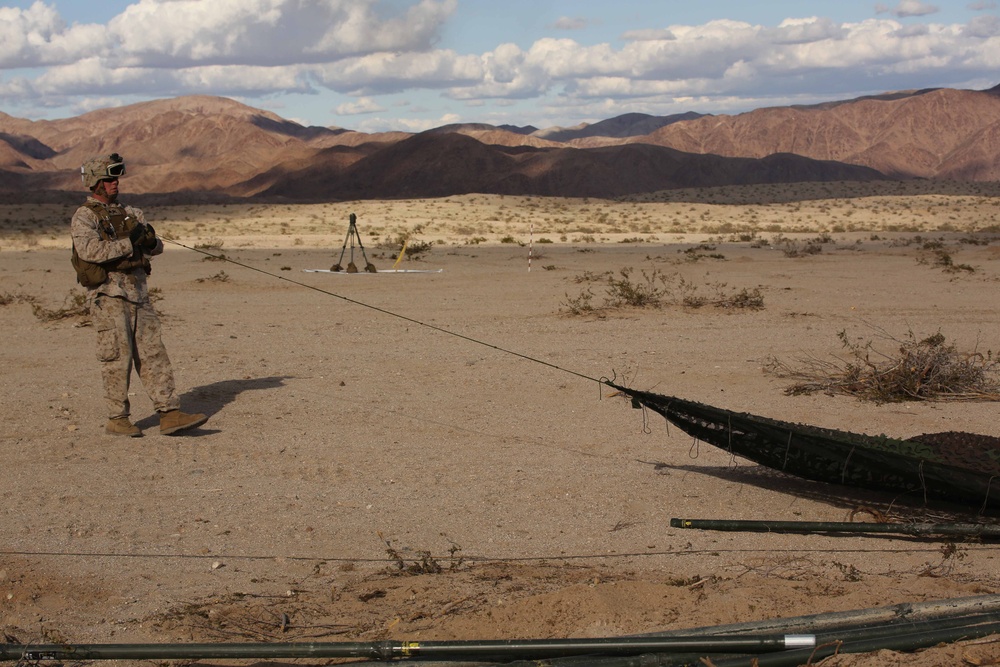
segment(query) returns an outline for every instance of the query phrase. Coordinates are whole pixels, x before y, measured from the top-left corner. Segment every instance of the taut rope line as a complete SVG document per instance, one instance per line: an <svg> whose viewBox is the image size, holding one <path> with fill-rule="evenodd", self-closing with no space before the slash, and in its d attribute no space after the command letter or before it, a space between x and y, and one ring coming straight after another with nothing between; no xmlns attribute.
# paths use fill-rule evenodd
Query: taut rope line
<svg viewBox="0 0 1000 667"><path fill-rule="evenodd" d="M357 300L312 285L270 272L248 264L243 263L222 255L216 255L199 248L189 246L172 239L160 236L162 240L186 249L199 253L216 260L220 260L302 287L393 317L442 333L507 354L594 382L601 384L607 384L607 380L594 378L540 359L533 357L437 326Z"/></svg>

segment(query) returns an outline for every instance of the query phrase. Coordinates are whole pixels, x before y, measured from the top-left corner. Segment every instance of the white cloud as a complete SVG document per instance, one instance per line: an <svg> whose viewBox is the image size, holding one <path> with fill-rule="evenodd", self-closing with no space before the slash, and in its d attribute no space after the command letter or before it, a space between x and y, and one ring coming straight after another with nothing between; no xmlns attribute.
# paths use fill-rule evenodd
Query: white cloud
<svg viewBox="0 0 1000 667"><path fill-rule="evenodd" d="M914 76L963 79L988 75L985 63L1000 59L1000 40L988 39L999 26L994 16L975 19L969 26L930 24L904 25L894 20L877 19L841 24L818 18L788 20L773 29L724 19L697 26L669 26L663 32L669 39L653 39L646 33L617 50L606 44L585 46L568 39L541 39L525 51L507 44L483 56L486 75L481 83L468 87L457 86L448 93L455 98L501 97L520 98L545 95L558 88L563 97L581 100L609 97L636 98L687 94L720 96L771 89L776 95L857 90L860 77L867 92L912 87Z"/></svg>
<svg viewBox="0 0 1000 667"><path fill-rule="evenodd" d="M284 67L230 66L213 65L209 66L187 68L178 71L174 79L177 89L181 91L187 90L201 93L232 96L250 95L265 95L276 91L300 93L309 93L314 91L304 68L293 66ZM145 70L154 73L159 70Z"/></svg>
<svg viewBox="0 0 1000 667"><path fill-rule="evenodd" d="M847 32L845 28L829 19L813 17L802 19L786 19L777 28L765 30L764 35L771 43L779 45L784 44L799 44L815 42L828 39L837 40L846 36Z"/></svg>
<svg viewBox="0 0 1000 667"><path fill-rule="evenodd" d="M673 40L677 38L669 29L661 28L653 28L651 29L644 29L627 31L622 35L622 39L631 41L660 40Z"/></svg>
<svg viewBox="0 0 1000 667"><path fill-rule="evenodd" d="M628 63L628 68L622 72L641 79L656 79L713 78L722 76L734 62L750 61L759 57L769 46L765 28L731 20L715 20L699 26L670 26L669 30L676 38L671 40L634 42L625 46L622 52L622 64Z"/></svg>
<svg viewBox="0 0 1000 667"><path fill-rule="evenodd" d="M32 89L35 96L62 95L128 95L145 94L154 96L192 94L197 93L219 95L265 95L277 90L292 92L310 92L311 88L296 68L267 68L244 66L221 67L215 66L188 68L176 71L158 68L107 68L96 58L90 58L74 64L50 68L34 80Z"/></svg>
<svg viewBox="0 0 1000 667"><path fill-rule="evenodd" d="M994 15L985 15L975 17L968 23L965 29L965 34L968 36L981 39L987 39L1000 36L1000 18Z"/></svg>
<svg viewBox="0 0 1000 667"><path fill-rule="evenodd" d="M67 27L55 9L37 0L27 9L0 7L0 69L27 68L72 63L78 59L107 53L110 42L102 27L92 25Z"/></svg>
<svg viewBox="0 0 1000 667"><path fill-rule="evenodd" d="M585 28L588 24L587 20L583 18L564 16L549 24L549 27L560 30L579 30Z"/></svg>
<svg viewBox="0 0 1000 667"><path fill-rule="evenodd" d="M386 104L377 96L424 90L438 91L446 99L493 107L533 99L546 106L587 109L614 99L621 105L673 108L674 100L719 101L707 111L736 99L831 99L843 92L853 94L995 79L1000 67L1000 18L991 14L977 15L965 25L880 17L847 24L820 17L789 18L769 26L725 19L694 25L652 25L622 34L622 43L586 43L569 38L543 37L526 46L502 42L483 52L465 53L435 47L459 0L138 0L107 25L66 25L53 8L39 1L27 9L0 8L0 69L25 71L0 79L0 96L6 104L35 108L73 100L120 99L200 93L257 98L332 90L358 99L337 107L337 114L364 114L366 123L378 122ZM912 17L937 10L920 0L902 0L882 11ZM558 21L564 29L581 26L578 20ZM426 108L404 112L408 117L432 113ZM975 7L988 8L996 0L976 0Z"/></svg>
<svg viewBox="0 0 1000 667"><path fill-rule="evenodd" d="M117 42L116 52L125 65L166 67L215 64L259 64L274 65L324 62L382 51L407 51L428 49L435 40L444 22L454 10L458 0L421 0L397 15L386 17L376 9L374 0L172 0L140 0L111 21L108 27Z"/></svg>
<svg viewBox="0 0 1000 667"><path fill-rule="evenodd" d="M968 3L967 8L973 11L983 11L996 9L999 6L995 0L977 0L979 1Z"/></svg>
<svg viewBox="0 0 1000 667"><path fill-rule="evenodd" d="M456 114L449 113L435 118L412 118L390 119L376 117L363 120L357 125L356 130L364 132L375 132L382 131L388 126L394 127L400 131L411 132L421 132L444 125L462 122L461 117Z"/></svg>
<svg viewBox="0 0 1000 667"><path fill-rule="evenodd" d="M478 57L443 54L431 50L444 24L457 5L457 0L216 0L137 0L105 26L94 24L66 26L54 8L39 0L26 10L0 7L0 69L50 68L32 78L9 78L0 88L9 103L38 105L43 96L53 98L62 95L177 95L195 93L260 96L274 93L313 92L316 81L351 89L398 89L406 85L453 85L479 79ZM331 76L329 65L343 62L347 77Z"/></svg>
<svg viewBox="0 0 1000 667"><path fill-rule="evenodd" d="M901 0L893 9L883 5L877 5L876 9L878 13L890 13L901 18L923 16L939 12L939 8L933 4L926 3L921 0Z"/></svg>
<svg viewBox="0 0 1000 667"><path fill-rule="evenodd" d="M931 31L929 26L922 24L909 24L901 27L892 33L893 37L898 38L902 38L919 37L929 35Z"/></svg>
<svg viewBox="0 0 1000 667"><path fill-rule="evenodd" d="M97 110L124 106L125 102L121 98L113 97L87 97L81 99L73 105L74 111L78 115Z"/></svg>
<svg viewBox="0 0 1000 667"><path fill-rule="evenodd" d="M462 56L446 49L421 53L378 53L313 68L314 75L320 83L336 91L356 95L396 92L414 88L444 88L449 86L470 84L482 80L483 73L480 59L475 56Z"/></svg>
<svg viewBox="0 0 1000 667"><path fill-rule="evenodd" d="M124 68L110 69L104 66L99 57L91 57L72 64L49 68L34 80L33 89L38 96L57 95L82 95L93 96L127 94L136 92L149 93L174 87L175 73L168 71L150 71Z"/></svg>
<svg viewBox="0 0 1000 667"><path fill-rule="evenodd" d="M342 104L336 107L335 112L339 115L357 115L383 112L385 109L369 97L363 97L351 102Z"/></svg>

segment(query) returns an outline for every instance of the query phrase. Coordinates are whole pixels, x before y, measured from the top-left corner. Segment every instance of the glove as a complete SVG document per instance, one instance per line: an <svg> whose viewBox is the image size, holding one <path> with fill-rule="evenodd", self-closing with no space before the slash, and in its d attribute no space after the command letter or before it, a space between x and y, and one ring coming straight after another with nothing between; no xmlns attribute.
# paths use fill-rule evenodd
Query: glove
<svg viewBox="0 0 1000 667"><path fill-rule="evenodd" d="M140 241L140 244L143 249L152 250L156 247L157 241L156 235L153 226L148 223L142 226L145 228L145 234Z"/></svg>
<svg viewBox="0 0 1000 667"><path fill-rule="evenodd" d="M146 234L145 225L141 224L136 224L131 231L129 235L129 239L134 247L138 247L140 242Z"/></svg>
<svg viewBox="0 0 1000 667"><path fill-rule="evenodd" d="M139 223L131 231L129 237L134 249L140 249L151 250L155 248L157 241L154 230L151 225Z"/></svg>

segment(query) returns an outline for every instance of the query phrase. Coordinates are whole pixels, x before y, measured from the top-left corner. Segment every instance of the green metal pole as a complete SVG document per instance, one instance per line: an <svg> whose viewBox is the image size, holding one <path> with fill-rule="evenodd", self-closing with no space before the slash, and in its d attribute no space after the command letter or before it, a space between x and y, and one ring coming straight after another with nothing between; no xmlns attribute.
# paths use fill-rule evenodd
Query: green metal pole
<svg viewBox="0 0 1000 667"><path fill-rule="evenodd" d="M879 533L927 536L976 537L1000 537L1000 526L974 523L949 523L939 524L917 523L910 524L900 523L840 522L724 520L671 518L670 526L676 528L744 532L808 533Z"/></svg>
<svg viewBox="0 0 1000 667"><path fill-rule="evenodd" d="M738 658L721 658L713 661L716 667L787 667L796 667L803 664L814 664L827 657L837 654L852 653L867 653L884 649L902 652L908 652L941 644L984 637L1000 632L1000 621L969 626L962 626L919 632L877 633L871 637L865 637L839 643L836 636L824 637L819 646L813 650L790 651L780 654L770 654L762 655L757 659L748 657Z"/></svg>
<svg viewBox="0 0 1000 667"><path fill-rule="evenodd" d="M718 637L632 637L620 638L482 641L474 640L427 642L401 641L313 643L175 644L100 644L0 645L0 660L159 660L313 658L365 658L387 660L401 658L421 658L445 660L542 658L578 655L631 655L652 652L761 653L816 646L814 635L774 635L758 637L742 636Z"/></svg>
<svg viewBox="0 0 1000 667"><path fill-rule="evenodd" d="M830 655L838 650L842 653L863 652L885 648L903 651L930 646L941 641L953 641L968 636L984 636L1000 625L1000 613L984 613L913 622L902 620L882 625L861 624L832 631L816 632L817 656L812 662L819 661L821 651L831 651L822 655ZM646 656L570 657L547 660L548 667L685 667L689 665L702 665L699 654L663 654ZM810 664L813 648L776 653L760 654L756 656L712 656L712 664L718 667L732 667L738 665L753 665L768 666ZM530 662L513 661L504 667L538 667Z"/></svg>

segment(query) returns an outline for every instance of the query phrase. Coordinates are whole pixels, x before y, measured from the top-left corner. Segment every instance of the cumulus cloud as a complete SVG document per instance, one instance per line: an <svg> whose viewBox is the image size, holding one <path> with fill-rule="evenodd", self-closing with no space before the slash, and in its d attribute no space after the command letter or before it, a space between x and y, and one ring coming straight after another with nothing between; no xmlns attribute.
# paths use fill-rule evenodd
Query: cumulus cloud
<svg viewBox="0 0 1000 667"><path fill-rule="evenodd" d="M95 96L125 94L173 95L195 93L263 95L278 92L314 92L313 83L328 79L335 82L339 79L328 75L327 65L346 62L348 71L360 71L350 66L369 56L393 61L393 65L370 63L372 72L383 71L368 81L374 89L382 81L391 88L409 79L416 85L443 77L449 86L469 81L468 63L479 63L476 56L463 58L435 55L432 48L445 22L457 7L457 0L217 0L138 0L105 25L90 24L67 26L53 6L38 0L27 9L0 8L0 69L51 68L35 78L15 77L5 82L0 90L13 101L40 100L42 96L91 94Z"/></svg>
<svg viewBox="0 0 1000 667"><path fill-rule="evenodd" d="M977 0L979 1L968 3L967 8L973 11L984 11L997 9L998 5L995 0Z"/></svg>
<svg viewBox="0 0 1000 667"><path fill-rule="evenodd" d="M901 0L896 6L891 8L884 5L877 5L875 10L879 13L890 13L901 18L923 16L939 12L939 7L917 0Z"/></svg>
<svg viewBox="0 0 1000 667"><path fill-rule="evenodd" d="M357 131L368 132L380 132L388 125L396 126L400 131L411 132L422 132L437 127L462 122L461 117L453 113L449 113L433 118L412 118L390 119L374 117L363 120L357 126Z"/></svg>
<svg viewBox="0 0 1000 667"><path fill-rule="evenodd" d="M385 110L383 107L370 98L366 97L362 97L352 102L345 103L336 107L335 112L339 115L355 115L368 114L380 112Z"/></svg>
<svg viewBox="0 0 1000 667"><path fill-rule="evenodd" d="M506 44L483 56L484 80L470 87L456 86L447 94L465 100L481 97L522 98L549 95L555 90L566 100L650 98L683 95L725 96L767 89L777 96L797 95L811 90L826 93L857 90L859 75L871 91L927 86L919 77L966 79L989 75L986 63L1000 59L1000 41L992 38L998 22L992 15L975 18L969 25L903 24L895 20L871 19L856 23L838 23L822 18L789 19L774 28L723 19L696 26L673 25L657 31L632 32L633 40L616 50L607 44L583 45L568 39L541 39L526 49Z"/></svg>
<svg viewBox="0 0 1000 667"><path fill-rule="evenodd" d="M661 28L654 28L652 29L645 29L626 31L621 38L629 41L646 41L673 40L677 38L669 29Z"/></svg>
<svg viewBox="0 0 1000 667"><path fill-rule="evenodd" d="M549 27L560 30L579 30L587 27L588 23L587 19L576 17L568 17L564 16L549 24Z"/></svg>
<svg viewBox="0 0 1000 667"><path fill-rule="evenodd" d="M193 94L234 95L259 96L269 94L276 90L305 93L312 92L309 83L293 68L267 68L246 66L230 67L212 66L191 68L175 71L158 68L107 68L96 58L89 58L74 64L50 68L32 82L32 91L35 96L66 95L102 95L132 95L143 94L155 96Z"/></svg>
<svg viewBox="0 0 1000 667"><path fill-rule="evenodd" d="M107 27L117 43L116 50L126 65L168 67L220 64L257 64L276 65L321 62L382 51L410 51L427 49L434 43L445 19L454 11L458 0L421 0L397 15L385 16L385 9L372 0L166 0L141 0L113 19Z"/></svg>
<svg viewBox="0 0 1000 667"><path fill-rule="evenodd" d="M79 59L109 53L110 41L103 28L93 25L67 27L55 9L37 0L27 9L0 7L0 69L28 68L71 63Z"/></svg>
<svg viewBox="0 0 1000 667"><path fill-rule="evenodd" d="M964 29L967 36L982 39L988 39L1000 36L1000 18L994 15L986 15L973 18Z"/></svg>
<svg viewBox="0 0 1000 667"><path fill-rule="evenodd" d="M847 35L847 29L829 19L813 17L802 19L785 19L777 28L767 29L763 34L764 38L776 45L806 44L825 40L836 40L841 39Z"/></svg>
<svg viewBox="0 0 1000 667"><path fill-rule="evenodd" d="M541 99L548 108L596 109L612 100L623 107L672 109L683 100L693 105L715 99L709 111L738 99L786 102L803 96L828 99L842 91L851 94L993 79L1000 68L1000 19L992 14L977 15L965 25L901 19L935 12L936 8L919 0L902 0L882 11L894 14L851 23L819 17L790 18L769 26L725 19L694 25L653 25L623 33L616 43L583 43L562 32L527 44L495 43L482 52L464 53L435 47L459 1L455 0L138 0L106 25L67 25L50 6L39 0L27 9L0 8L0 68L10 71L0 82L0 97L34 106L75 97L119 99L131 96L166 96L199 93L249 97L331 90L354 98L336 107L337 114L364 115L365 124L382 122L379 96L417 90L437 90L447 99L495 107L518 100ZM563 17L550 30L582 28L583 20ZM987 10L996 0L977 0L976 6Z"/></svg>
<svg viewBox="0 0 1000 667"><path fill-rule="evenodd" d="M483 74L480 57L472 56L463 56L449 50L438 50L421 53L378 53L312 68L312 72L319 83L334 90L354 95L365 95L396 92L414 88L442 88L481 81Z"/></svg>
<svg viewBox="0 0 1000 667"><path fill-rule="evenodd" d="M211 65L274 66L329 62L371 53L425 51L433 47L447 18L454 12L458 0L414 0L407 7L397 1L390 5L373 0L142 0L128 6L106 26L92 24L67 26L54 8L39 0L26 9L0 7L0 69L25 68L74 63L82 59L98 58L107 67L149 67L176 69Z"/></svg>

